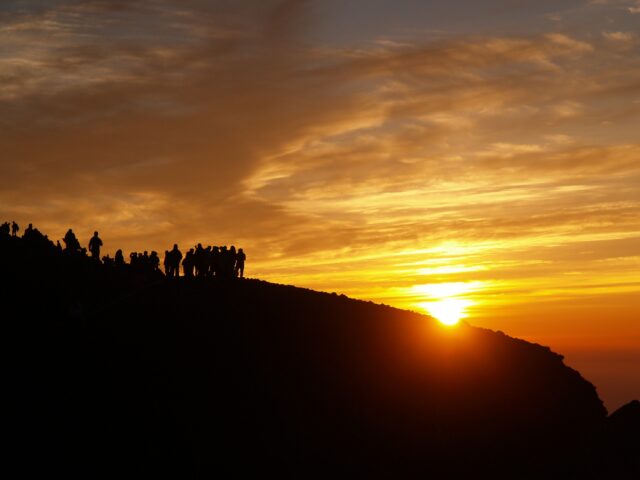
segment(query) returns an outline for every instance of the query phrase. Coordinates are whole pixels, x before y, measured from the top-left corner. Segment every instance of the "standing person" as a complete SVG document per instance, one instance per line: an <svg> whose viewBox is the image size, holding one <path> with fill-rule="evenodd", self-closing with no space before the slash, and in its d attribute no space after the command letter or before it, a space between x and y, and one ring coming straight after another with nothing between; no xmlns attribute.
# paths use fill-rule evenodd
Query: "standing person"
<svg viewBox="0 0 640 480"><path fill-rule="evenodd" d="M195 267L195 273L196 277L200 278L204 277L206 261L205 256L205 251L201 243L198 243L195 249L195 254L194 252L193 260Z"/></svg>
<svg viewBox="0 0 640 480"><path fill-rule="evenodd" d="M125 264L123 253L121 249L118 249L115 255L115 257L114 262L116 267L120 268L124 266Z"/></svg>
<svg viewBox="0 0 640 480"><path fill-rule="evenodd" d="M71 228L66 232L63 241L65 244L65 250L69 252L76 253L80 250L80 245L78 240ZM23 237L27 238L32 235L33 229L30 223L28 227L25 231Z"/></svg>
<svg viewBox="0 0 640 480"><path fill-rule="evenodd" d="M91 253L92 258L99 261L100 259L100 249L103 244L102 240L99 238L97 230L95 231L93 236L89 242L89 250Z"/></svg>
<svg viewBox="0 0 640 480"><path fill-rule="evenodd" d="M186 254L184 259L182 262L184 277L187 278L192 278L194 275L193 271L194 269L194 250L192 247Z"/></svg>
<svg viewBox="0 0 640 480"><path fill-rule="evenodd" d="M13 220L11 226L12 236L16 237L18 233L20 226L14 221Z"/></svg>
<svg viewBox="0 0 640 480"><path fill-rule="evenodd" d="M246 255L241 247L237 252L236 259L236 269L235 276L240 278L244 278L244 269L246 257Z"/></svg>
<svg viewBox="0 0 640 480"><path fill-rule="evenodd" d="M235 278L237 270L236 269L236 248L232 245L228 251L228 259L227 274L228 278Z"/></svg>
<svg viewBox="0 0 640 480"><path fill-rule="evenodd" d="M171 256L168 250L165 250L163 264L165 272L165 276L169 277L171 268L170 269L171 260Z"/></svg>
<svg viewBox="0 0 640 480"><path fill-rule="evenodd" d="M212 246L207 246L205 249L205 253L204 257L205 261L205 275L210 278L213 274Z"/></svg>
<svg viewBox="0 0 640 480"><path fill-rule="evenodd" d="M233 270L233 268L230 264L230 260L229 251L227 246L222 246L220 252L220 269L221 277L226 279L230 277Z"/></svg>
<svg viewBox="0 0 640 480"><path fill-rule="evenodd" d="M218 246L214 246L212 250L211 258L212 270L212 275L219 278L221 274L220 255L220 250Z"/></svg>
<svg viewBox="0 0 640 480"><path fill-rule="evenodd" d="M179 277L179 272L181 261L183 256L179 249L177 244L174 244L173 249L169 252L170 256L170 272L169 277Z"/></svg>
<svg viewBox="0 0 640 480"><path fill-rule="evenodd" d="M149 251L144 251L141 257L141 269L144 271L149 271L150 269L150 258L148 252Z"/></svg>
<svg viewBox="0 0 640 480"><path fill-rule="evenodd" d="M160 262L158 254L156 251L152 251L149 257L149 263L152 271L155 272L159 270L159 264Z"/></svg>

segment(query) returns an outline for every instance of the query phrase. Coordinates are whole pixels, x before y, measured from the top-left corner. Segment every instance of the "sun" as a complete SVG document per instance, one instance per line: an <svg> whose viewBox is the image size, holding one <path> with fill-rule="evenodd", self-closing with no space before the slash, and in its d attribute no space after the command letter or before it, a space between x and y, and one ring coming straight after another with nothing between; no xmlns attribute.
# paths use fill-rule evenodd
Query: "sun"
<svg viewBox="0 0 640 480"><path fill-rule="evenodd" d="M454 326L467 316L466 309L471 305L471 301L469 300L457 298L443 298L442 300L421 303L420 306L426 310L429 314L435 318L441 323L447 326Z"/></svg>
<svg viewBox="0 0 640 480"><path fill-rule="evenodd" d="M461 282L439 283L415 285L411 288L412 293L424 301L416 304L445 326L454 326L467 316L467 309L476 303L466 296L472 292L479 290L482 286L483 282L475 281L477 282Z"/></svg>

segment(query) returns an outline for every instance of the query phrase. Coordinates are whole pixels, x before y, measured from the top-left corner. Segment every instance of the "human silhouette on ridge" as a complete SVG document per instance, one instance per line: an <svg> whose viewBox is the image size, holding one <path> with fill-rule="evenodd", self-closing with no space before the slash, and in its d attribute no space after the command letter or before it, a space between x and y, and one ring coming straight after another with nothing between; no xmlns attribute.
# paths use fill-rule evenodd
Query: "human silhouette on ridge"
<svg viewBox="0 0 640 480"><path fill-rule="evenodd" d="M93 236L89 242L89 250L93 259L98 260L100 259L100 248L102 247L103 243L99 237L97 231L95 231Z"/></svg>
<svg viewBox="0 0 640 480"><path fill-rule="evenodd" d="M76 253L80 250L80 245L78 240L71 228L69 228L64 237L63 241L65 244L65 250L69 252ZM30 223L24 235L28 236L29 232L32 231L32 226Z"/></svg>
<svg viewBox="0 0 640 480"><path fill-rule="evenodd" d="M240 278L244 278L244 268L246 257L246 255L241 247L239 249L236 256L235 275L235 276Z"/></svg>
<svg viewBox="0 0 640 480"><path fill-rule="evenodd" d="M123 253L121 249L117 249L115 256L114 261L115 266L119 268L125 265L125 263Z"/></svg>
<svg viewBox="0 0 640 480"><path fill-rule="evenodd" d="M178 277L180 264L183 256L179 249L177 244L174 244L173 249L166 254L165 259L165 265L169 264L168 265L168 277Z"/></svg>

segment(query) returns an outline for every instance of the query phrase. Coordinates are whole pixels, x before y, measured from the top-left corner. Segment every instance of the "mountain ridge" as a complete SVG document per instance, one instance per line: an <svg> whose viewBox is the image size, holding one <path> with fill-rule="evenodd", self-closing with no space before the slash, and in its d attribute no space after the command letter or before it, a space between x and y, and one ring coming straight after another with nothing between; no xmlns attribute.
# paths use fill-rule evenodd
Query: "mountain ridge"
<svg viewBox="0 0 640 480"><path fill-rule="evenodd" d="M164 279L160 273L111 269L84 257L66 256L45 242L30 245L18 239L1 239L0 260L11 281L2 288L9 301L6 350L13 360L9 384L15 397L15 455L35 474L43 466L75 477L150 476L199 478L217 475L235 477L269 473L287 477L413 478L434 475L456 479L480 472L500 478L599 478L604 472L616 471L619 478L632 478L638 469L632 436L624 429L633 424L635 408L620 422L611 422L593 386L547 347L464 324L449 330L425 315L337 295L256 280ZM620 442L629 447L621 453Z"/></svg>

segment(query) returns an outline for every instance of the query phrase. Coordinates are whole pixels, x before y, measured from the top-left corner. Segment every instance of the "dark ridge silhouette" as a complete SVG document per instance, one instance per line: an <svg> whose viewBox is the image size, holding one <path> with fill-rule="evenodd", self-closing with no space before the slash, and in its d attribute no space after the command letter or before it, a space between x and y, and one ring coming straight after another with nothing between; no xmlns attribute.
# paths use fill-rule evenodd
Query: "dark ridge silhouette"
<svg viewBox="0 0 640 480"><path fill-rule="evenodd" d="M3 344L8 370L2 389L10 403L3 422L8 462L25 478L60 477L71 478L503 478L638 478L638 402L633 402L609 417L593 386L548 348L468 325L448 330L423 315L345 297L254 280L203 278L166 278L156 269L114 268L124 260L120 251L113 263L103 264L83 255L70 254L38 232L22 238L0 233L0 264L2 268ZM70 235L71 249L78 249Z"/></svg>
<svg viewBox="0 0 640 480"><path fill-rule="evenodd" d="M637 399L620 408L610 415L605 425L604 432L599 440L601 449L606 453L602 456L606 460L606 465L601 465L599 469L606 473L609 478L632 478L628 472L634 472L636 478L640 477L640 403Z"/></svg>

